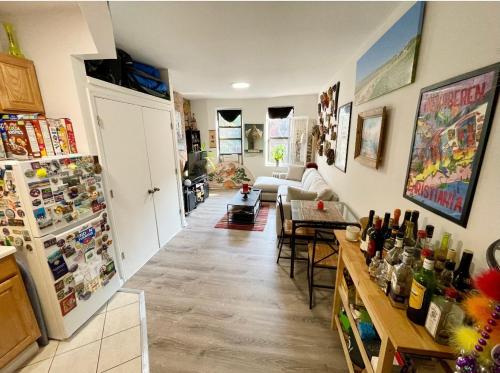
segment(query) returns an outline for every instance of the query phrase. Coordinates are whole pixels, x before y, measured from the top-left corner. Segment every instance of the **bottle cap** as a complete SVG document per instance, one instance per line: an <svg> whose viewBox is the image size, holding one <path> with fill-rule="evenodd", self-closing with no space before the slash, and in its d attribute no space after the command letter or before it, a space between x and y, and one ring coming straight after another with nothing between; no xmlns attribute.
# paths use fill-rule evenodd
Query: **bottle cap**
<svg viewBox="0 0 500 373"><path fill-rule="evenodd" d="M450 287L445 289L445 296L455 299L458 298L458 291L455 289Z"/></svg>
<svg viewBox="0 0 500 373"><path fill-rule="evenodd" d="M423 264L423 268L427 270L433 270L434 268L434 261L430 259L426 258L425 257Z"/></svg>
<svg viewBox="0 0 500 373"><path fill-rule="evenodd" d="M434 232L434 226L432 225L427 225L425 230L427 235L427 237L432 237Z"/></svg>
<svg viewBox="0 0 500 373"><path fill-rule="evenodd" d="M432 258L433 253L432 250L428 249L429 248L425 248L421 250L421 256L423 256L425 258Z"/></svg>
<svg viewBox="0 0 500 373"><path fill-rule="evenodd" d="M425 231L423 230L418 230L417 235L418 238L426 238L427 235Z"/></svg>

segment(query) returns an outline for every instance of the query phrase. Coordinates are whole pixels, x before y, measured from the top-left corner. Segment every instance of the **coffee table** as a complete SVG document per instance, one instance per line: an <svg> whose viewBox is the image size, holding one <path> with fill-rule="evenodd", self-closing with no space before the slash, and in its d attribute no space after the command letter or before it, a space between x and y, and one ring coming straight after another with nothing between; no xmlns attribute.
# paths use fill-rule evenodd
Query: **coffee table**
<svg viewBox="0 0 500 373"><path fill-rule="evenodd" d="M261 205L261 189L252 189L247 195L246 200L240 189L227 204L227 223L250 224L254 224L258 215Z"/></svg>

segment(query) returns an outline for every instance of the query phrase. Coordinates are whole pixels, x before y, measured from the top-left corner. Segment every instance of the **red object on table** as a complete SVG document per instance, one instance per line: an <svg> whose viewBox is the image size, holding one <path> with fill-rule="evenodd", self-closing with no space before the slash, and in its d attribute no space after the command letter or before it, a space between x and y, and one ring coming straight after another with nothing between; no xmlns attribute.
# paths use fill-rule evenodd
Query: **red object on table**
<svg viewBox="0 0 500 373"><path fill-rule="evenodd" d="M242 192L244 193L248 193L249 191L249 185L247 183L243 183L245 184L242 184Z"/></svg>
<svg viewBox="0 0 500 373"><path fill-rule="evenodd" d="M318 211L319 210L323 210L324 208L324 202L321 200L319 200L317 204Z"/></svg>

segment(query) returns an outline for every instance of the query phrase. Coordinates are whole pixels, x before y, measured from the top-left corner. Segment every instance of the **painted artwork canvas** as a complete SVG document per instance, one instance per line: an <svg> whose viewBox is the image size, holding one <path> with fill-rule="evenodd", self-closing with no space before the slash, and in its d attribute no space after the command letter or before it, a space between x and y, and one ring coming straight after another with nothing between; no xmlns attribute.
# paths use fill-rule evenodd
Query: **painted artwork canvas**
<svg viewBox="0 0 500 373"><path fill-rule="evenodd" d="M362 136L361 144L360 155L372 159L376 159L377 157L380 137L382 124L382 116L376 117L366 118L363 123Z"/></svg>
<svg viewBox="0 0 500 373"><path fill-rule="evenodd" d="M413 83L415 74L422 27L425 2L418 1L357 61L356 72L355 99L357 105L381 96L409 84Z"/></svg>
<svg viewBox="0 0 500 373"><path fill-rule="evenodd" d="M467 222L491 123L491 114L495 104L500 64L497 64L423 89L418 107L406 182L404 196L423 207L465 227Z"/></svg>

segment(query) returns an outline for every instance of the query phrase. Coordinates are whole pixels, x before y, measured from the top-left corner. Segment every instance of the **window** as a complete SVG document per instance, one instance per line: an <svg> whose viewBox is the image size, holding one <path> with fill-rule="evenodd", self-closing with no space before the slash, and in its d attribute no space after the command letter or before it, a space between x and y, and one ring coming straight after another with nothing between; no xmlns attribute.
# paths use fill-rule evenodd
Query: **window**
<svg viewBox="0 0 500 373"><path fill-rule="evenodd" d="M268 108L267 118L266 122L267 126L267 152L266 161L268 165L275 165L276 162L273 156L273 151L281 146L284 151L284 156L280 163L281 165L285 165L289 163L289 155L291 147L290 144L290 138L292 131L292 120L294 111L294 107L276 107L272 108Z"/></svg>
<svg viewBox="0 0 500 373"><path fill-rule="evenodd" d="M218 130L219 150L219 155L242 154L242 110L218 110L217 113Z"/></svg>

